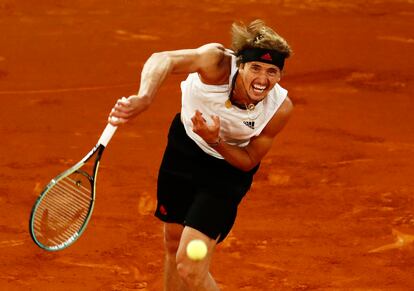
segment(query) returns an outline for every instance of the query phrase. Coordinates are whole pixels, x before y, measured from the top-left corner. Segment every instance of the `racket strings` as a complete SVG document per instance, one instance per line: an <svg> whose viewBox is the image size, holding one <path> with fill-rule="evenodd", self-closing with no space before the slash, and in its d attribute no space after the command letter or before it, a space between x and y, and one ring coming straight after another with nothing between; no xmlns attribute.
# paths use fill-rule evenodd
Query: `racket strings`
<svg viewBox="0 0 414 291"><path fill-rule="evenodd" d="M62 194L60 191L52 191L55 189L51 189L49 197L50 199L38 207L38 220L35 216L34 224L36 236L40 239L44 240L44 244L48 244L48 241L61 243L67 240L77 232L80 230L86 217L87 212L89 207L89 203L82 205L78 203L72 207L67 204L67 198L65 202L61 199L54 199Z"/></svg>
<svg viewBox="0 0 414 291"><path fill-rule="evenodd" d="M88 217L88 213L92 203L92 186L88 178L83 175L73 174L57 182L44 196L42 200L39 204L36 210L33 221L33 228L34 234L39 242L46 246L58 246L68 241L78 235Z"/></svg>

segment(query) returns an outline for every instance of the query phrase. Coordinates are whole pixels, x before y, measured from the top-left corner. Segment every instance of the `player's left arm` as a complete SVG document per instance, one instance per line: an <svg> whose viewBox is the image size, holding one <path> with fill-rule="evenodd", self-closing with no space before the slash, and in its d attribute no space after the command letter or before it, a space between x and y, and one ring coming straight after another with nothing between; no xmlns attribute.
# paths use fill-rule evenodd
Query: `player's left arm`
<svg viewBox="0 0 414 291"><path fill-rule="evenodd" d="M290 117L293 109L293 105L290 99L287 97L277 112L259 135L251 139L250 143L245 147L240 147L228 144L221 140L218 145L213 147L218 152L223 156L225 160L235 167L247 172L257 166L270 149L277 134L283 129ZM208 143L213 144L217 139L217 134L215 138L213 131L207 130L211 135L209 137L207 133L197 132L203 125L198 123L205 123L203 120L201 114L198 118L196 114L193 118L193 122L194 126L193 130L205 139ZM220 126L218 117L215 118L215 128L219 128Z"/></svg>

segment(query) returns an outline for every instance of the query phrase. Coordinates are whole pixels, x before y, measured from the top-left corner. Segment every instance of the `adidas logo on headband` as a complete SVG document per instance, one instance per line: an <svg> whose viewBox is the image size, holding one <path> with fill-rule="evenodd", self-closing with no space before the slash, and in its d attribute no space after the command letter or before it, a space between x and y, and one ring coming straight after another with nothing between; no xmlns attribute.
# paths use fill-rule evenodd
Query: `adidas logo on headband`
<svg viewBox="0 0 414 291"><path fill-rule="evenodd" d="M263 60L270 61L272 61L272 58L270 54L268 53L267 53L261 56L262 61Z"/></svg>
<svg viewBox="0 0 414 291"><path fill-rule="evenodd" d="M284 62L286 57L285 54L279 52L275 50L258 48L248 48L239 52L238 54L241 58L241 63L251 62L254 61L267 63L275 65L281 70L282 70L284 66Z"/></svg>

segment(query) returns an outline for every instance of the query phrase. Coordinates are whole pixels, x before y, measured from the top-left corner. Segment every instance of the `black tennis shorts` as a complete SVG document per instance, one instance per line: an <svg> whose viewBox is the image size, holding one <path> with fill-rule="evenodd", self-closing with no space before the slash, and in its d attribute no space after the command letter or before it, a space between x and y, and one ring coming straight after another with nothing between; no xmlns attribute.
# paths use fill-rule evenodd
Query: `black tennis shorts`
<svg viewBox="0 0 414 291"><path fill-rule="evenodd" d="M171 124L168 136L168 142L159 171L157 194L158 201L155 216L166 223L176 223L191 227L220 242L227 236L233 225L237 214L237 207L251 186L253 176L259 167L259 165L247 173L234 167L224 160L216 158L205 153L186 133L178 113Z"/></svg>

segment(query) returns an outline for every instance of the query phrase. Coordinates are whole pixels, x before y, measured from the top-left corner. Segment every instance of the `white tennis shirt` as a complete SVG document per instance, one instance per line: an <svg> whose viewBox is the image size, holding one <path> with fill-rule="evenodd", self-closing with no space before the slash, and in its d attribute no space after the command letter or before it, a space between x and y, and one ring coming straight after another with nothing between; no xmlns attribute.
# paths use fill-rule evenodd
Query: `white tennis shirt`
<svg viewBox="0 0 414 291"><path fill-rule="evenodd" d="M253 110L244 110L232 105L229 109L224 105L229 98L233 77L237 71L236 61L236 57L232 56L231 72L228 84L218 85L212 85L204 84L197 73L191 73L185 81L181 82L182 99L181 118L187 134L204 152L217 158L224 159L221 155L207 144L200 136L193 132L193 125L191 119L194 115L197 109L202 113L208 124L214 124L210 115L215 115L219 116L221 125L220 130L220 136L222 140L229 144L241 147L248 145L251 137L258 136L277 111L287 96L287 90L276 84L263 101L259 102Z"/></svg>

